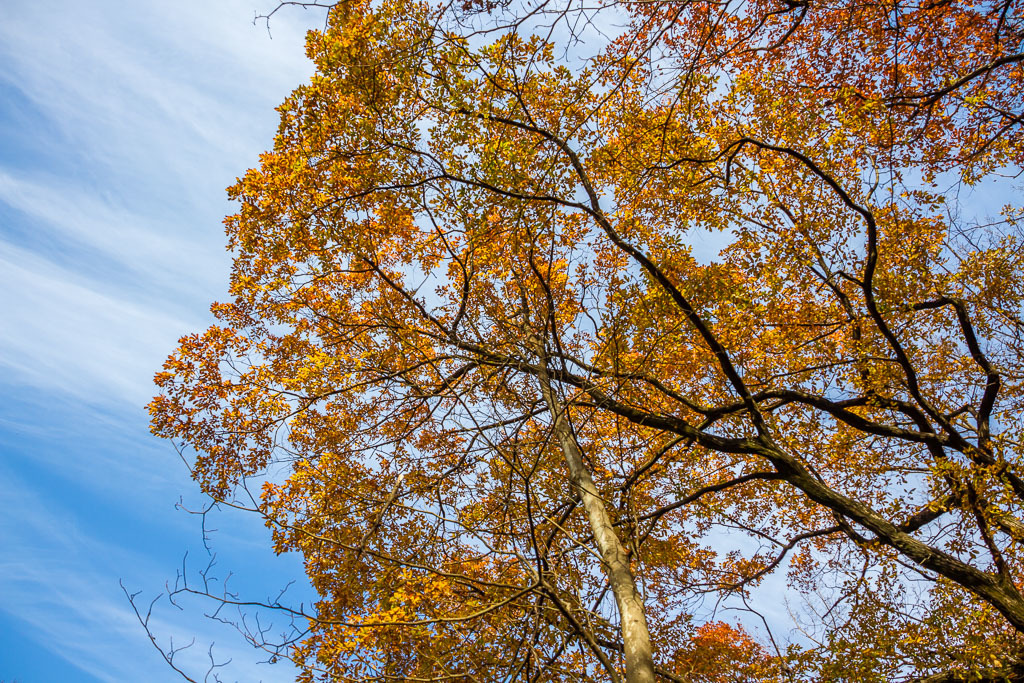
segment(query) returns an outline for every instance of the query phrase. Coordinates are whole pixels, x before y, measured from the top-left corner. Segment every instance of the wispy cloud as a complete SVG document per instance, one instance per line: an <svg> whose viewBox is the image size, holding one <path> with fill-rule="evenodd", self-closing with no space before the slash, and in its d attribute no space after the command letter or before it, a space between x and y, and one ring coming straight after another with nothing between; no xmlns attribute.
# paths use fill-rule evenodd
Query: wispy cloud
<svg viewBox="0 0 1024 683"><path fill-rule="evenodd" d="M55 653L80 670L101 681L160 680L168 678L169 670L151 646L117 580L116 576L128 576L126 582L129 586L145 583L149 589L138 597L143 614L167 576L168 567L162 567L146 554L112 544L89 534L66 507L56 507L45 495L7 471L0 484L0 494L7 503L36 511L30 518L14 521L10 517L0 518L0 533L5 539L17 541L20 552L0 557L0 591L5 595L0 610L32 632L35 638L52 646ZM162 647L187 644L194 639L196 645L181 654L178 663L192 673L203 673L209 665L208 648L213 643L216 662L233 661L225 673L233 679L250 681L287 677L286 667L270 668L258 665L259 657L240 644L241 639L228 627L223 628L203 617L203 604L181 613L163 600L154 611L150 627Z"/></svg>
<svg viewBox="0 0 1024 683"><path fill-rule="evenodd" d="M21 380L45 390L62 390L88 402L120 401L137 406L145 401L150 392L144 378L150 377L158 366L159 352L188 327L186 323L138 303L93 288L89 281L20 249L0 242L0 289L18 294L5 300L2 309L5 324L0 329L0 363Z"/></svg>
<svg viewBox="0 0 1024 683"><path fill-rule="evenodd" d="M304 23L318 23L323 15L298 12L281 15L272 25L274 40L251 19L264 0L180 0L173 3L57 2L4 3L0 10L0 363L0 494L8 514L0 516L0 613L28 637L99 681L167 680L170 673L146 640L117 585L119 576L153 596L173 572L174 559L200 539L195 519L172 512L187 476L170 447L147 440L141 407L152 393L151 376L180 335L205 325L209 301L224 297L228 261L220 218L231 209L222 191L271 144L277 117L272 108L311 72L302 50ZM192 632L200 643L217 640L219 653L236 659L230 678L256 680L269 675L237 640L215 630L196 612L170 619L174 609L158 614L157 630L179 642ZM225 567L247 566L272 585L284 584L281 562L272 562L261 525L225 518L234 530L219 541L226 547ZM203 671L206 650L197 646L189 662ZM272 678L289 677L275 668Z"/></svg>
<svg viewBox="0 0 1024 683"><path fill-rule="evenodd" d="M21 3L5 7L0 29L0 49L6 68L6 79L22 90L61 129L75 148L67 151L88 155L90 165L101 163L111 168L124 161L134 162L120 169L123 175L137 177L141 170L171 180L176 171L185 173L185 182L194 178L196 163L216 159L218 167L234 169L240 157L249 157L266 143L266 125L273 115L269 108L309 71L299 44L302 30L284 16L274 24L276 40L269 41L264 30L247 20L252 12L250 1L207 3L194 1L171 3Z"/></svg>
<svg viewBox="0 0 1024 683"><path fill-rule="evenodd" d="M219 219L229 209L222 190L269 143L275 123L272 106L309 71L301 52L301 30L283 20L274 26L278 39L270 42L263 27L252 26L249 3L100 4L66 3L20 3L5 8L0 28L0 74L39 112L34 130L22 131L51 163L40 171L35 155L0 155L0 201L6 208L0 230L5 325L0 333L0 361L19 380L51 390L61 388L85 400L145 401L153 371L176 337L201 323L207 303L222 296L228 266Z"/></svg>
<svg viewBox="0 0 1024 683"><path fill-rule="evenodd" d="M215 273L222 279L227 259L222 250L210 250L191 236L188 231L177 230L173 216L147 215L120 205L111 197L101 197L66 179L50 177L34 177L26 172L15 176L0 167L0 201L32 220L34 225L51 233L47 257L58 261L72 253L88 253L108 268L112 265L132 273L137 283L158 286L164 297L171 291L187 291L195 285L195 279L183 280L174 278L187 269L203 277L205 289L209 291ZM76 268L97 278L91 263L77 260ZM209 233L216 233L216 226L209 226Z"/></svg>

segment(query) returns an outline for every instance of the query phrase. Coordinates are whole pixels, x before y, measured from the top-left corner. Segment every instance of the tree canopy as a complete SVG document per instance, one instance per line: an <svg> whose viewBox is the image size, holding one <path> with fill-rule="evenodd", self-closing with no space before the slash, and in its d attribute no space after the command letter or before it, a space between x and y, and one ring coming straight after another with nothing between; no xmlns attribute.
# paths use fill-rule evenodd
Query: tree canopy
<svg viewBox="0 0 1024 683"><path fill-rule="evenodd" d="M229 190L240 210L225 221L234 260L229 301L212 306L219 324L183 339L156 379L162 393L150 405L154 431L194 450L194 479L215 500L232 500L259 481L251 507L272 530L276 552L300 552L318 600L296 637L269 647L298 664L304 680L503 681L966 680L1012 678L1024 663L1024 239L1019 189L1024 83L1024 16L1014 0L787 0L561 3L470 0L460 3L344 0L307 42L317 73L284 102L274 147Z"/></svg>

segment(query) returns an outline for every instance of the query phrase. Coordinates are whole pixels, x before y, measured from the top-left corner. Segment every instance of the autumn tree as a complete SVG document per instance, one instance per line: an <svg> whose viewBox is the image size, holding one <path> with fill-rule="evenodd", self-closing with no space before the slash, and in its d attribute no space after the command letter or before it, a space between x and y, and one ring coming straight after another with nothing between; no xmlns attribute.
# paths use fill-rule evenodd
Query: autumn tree
<svg viewBox="0 0 1024 683"><path fill-rule="evenodd" d="M162 393L151 404L154 431L194 450L194 478L214 500L233 501L259 481L250 507L272 530L277 552L300 552L319 602L300 617L303 635L274 649L300 666L303 680L509 681L964 680L1011 678L1024 663L1024 476L1021 443L1024 433L1024 213L1012 189L1022 161L1023 22L1017 2L750 0L576 4L345 0L307 40L317 74L285 101L273 149L229 190L240 210L226 221L234 261L230 301L213 306L219 324L186 338L156 378Z"/></svg>

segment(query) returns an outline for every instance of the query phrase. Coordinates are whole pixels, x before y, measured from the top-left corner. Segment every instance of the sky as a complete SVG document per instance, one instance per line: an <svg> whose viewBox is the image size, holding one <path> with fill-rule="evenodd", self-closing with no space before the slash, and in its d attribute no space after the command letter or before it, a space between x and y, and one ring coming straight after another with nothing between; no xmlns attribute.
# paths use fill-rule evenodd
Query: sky
<svg viewBox="0 0 1024 683"><path fill-rule="evenodd" d="M122 583L146 605L161 593L185 560L192 568L207 564L201 519L179 508L203 505L173 446L149 435L145 405L153 393L152 376L181 335L206 327L210 302L225 298L230 261L221 222L233 209L223 191L271 145L278 118L273 108L313 71L303 52L304 29L322 23L322 13L295 8L277 13L268 27L253 16L273 8L273 0L184 0L153 2L3 0L0 4L0 505L0 682L180 681L148 640L121 588ZM267 665L234 634L202 616L203 604L179 611L162 599L156 603L150 624L159 644L197 642L176 661L202 680L212 645L222 680L291 681L294 673L282 665ZM257 520L221 512L210 523L220 576L232 571L236 587L256 599L274 595L288 580L302 576L297 558L271 554L268 531Z"/></svg>
<svg viewBox="0 0 1024 683"><path fill-rule="evenodd" d="M173 445L150 436L145 406L155 391L151 379L181 336L210 324L209 303L225 299L230 262L221 220L234 210L223 191L271 145L277 123L276 104L313 73L302 47L306 28L323 24L322 10L284 9L267 24L253 17L274 7L275 0L74 1L0 0L0 506L0 682L181 681L150 642L121 587L136 593L143 609L172 583L183 562L194 571L209 562L200 518L185 511L204 505ZM193 602L180 611L162 598L155 603L150 628L162 648L196 642L174 661L199 681L208 672L210 646L222 681L289 681L295 673L284 664L259 664L266 656L247 647L237 633L202 616L212 606ZM249 599L268 599L294 578L293 600L309 599L299 559L272 555L268 531L256 519L222 512L210 521L219 577L232 573L232 586Z"/></svg>
<svg viewBox="0 0 1024 683"><path fill-rule="evenodd" d="M321 11L293 8L277 13L269 26L253 17L274 7L274 0L188 0L127 2L110 0L0 0L0 523L0 682L180 681L149 641L121 587L137 592L143 608L160 595L182 565L197 569L209 562L200 518L183 510L204 505L172 445L149 435L145 405L153 394L152 377L181 335L206 328L210 302L225 299L230 262L221 220L234 210L223 191L271 145L277 123L276 104L313 72L303 53L304 30L322 23ZM159 599L149 626L161 647L196 642L175 661L201 681L208 668L211 643L222 681L289 681L295 673L284 664L268 665L233 632L202 616L209 605L189 602L182 611ZM253 600L274 596L292 579L296 602L304 597L299 560L271 554L268 531L255 519L223 512L210 519L219 577L231 572L234 587ZM695 256L713 258L718 245L709 240L695 243Z"/></svg>

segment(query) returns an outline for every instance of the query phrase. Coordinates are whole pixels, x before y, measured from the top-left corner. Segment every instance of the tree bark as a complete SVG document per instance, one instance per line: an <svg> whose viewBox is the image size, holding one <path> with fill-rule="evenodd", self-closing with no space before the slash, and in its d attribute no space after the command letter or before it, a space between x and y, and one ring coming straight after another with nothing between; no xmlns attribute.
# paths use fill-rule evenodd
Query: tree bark
<svg viewBox="0 0 1024 683"><path fill-rule="evenodd" d="M630 567L626 551L616 533L604 502L593 481L591 474L584 464L578 444L560 401L550 383L543 348L537 348L540 357L538 378L543 397L552 416L554 435L567 463L572 485L577 489L589 521L605 573L609 581L619 612L625 663L626 683L655 683L655 674L652 652L643 603Z"/></svg>

